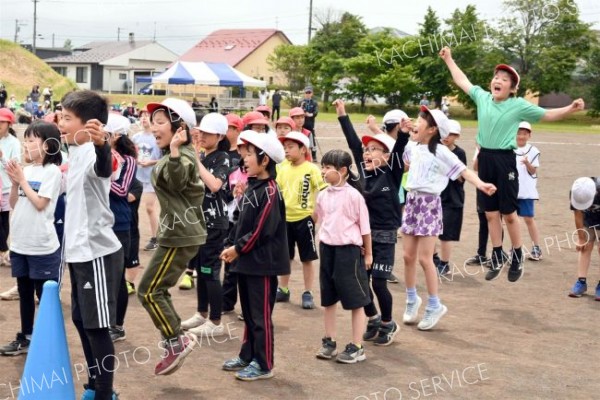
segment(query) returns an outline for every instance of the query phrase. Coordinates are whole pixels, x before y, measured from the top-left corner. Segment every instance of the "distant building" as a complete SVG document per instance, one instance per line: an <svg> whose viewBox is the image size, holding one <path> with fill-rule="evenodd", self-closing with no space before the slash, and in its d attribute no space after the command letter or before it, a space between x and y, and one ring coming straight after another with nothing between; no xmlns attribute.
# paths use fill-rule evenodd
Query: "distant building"
<svg viewBox="0 0 600 400"><path fill-rule="evenodd" d="M384 31L387 30L391 33L391 35L398 38L402 38L412 36L412 35L398 29L389 27L376 27L371 29L370 29L369 33L374 34L376 34Z"/></svg>
<svg viewBox="0 0 600 400"><path fill-rule="evenodd" d="M36 51L35 55L39 58L44 60L55 57L61 56L72 55L72 50L68 48L56 47L36 47ZM22 47L31 52L33 51L32 45L28 44L23 44Z"/></svg>
<svg viewBox="0 0 600 400"><path fill-rule="evenodd" d="M191 48L180 57L178 61L205 62L216 62L228 64L247 75L265 81L269 84L286 85L285 77L271 71L271 67L267 62L268 55L273 54L275 47L284 44L292 44L286 35L281 31L273 29L226 29L215 31Z"/></svg>
<svg viewBox="0 0 600 400"><path fill-rule="evenodd" d="M163 71L177 59L177 55L158 43L150 40L136 41L132 32L128 40L120 41L100 41L92 42L74 49L71 55L55 57L43 60L60 74L74 80L79 88L112 92L132 93L135 89L134 84L136 76L148 76L155 72Z"/></svg>

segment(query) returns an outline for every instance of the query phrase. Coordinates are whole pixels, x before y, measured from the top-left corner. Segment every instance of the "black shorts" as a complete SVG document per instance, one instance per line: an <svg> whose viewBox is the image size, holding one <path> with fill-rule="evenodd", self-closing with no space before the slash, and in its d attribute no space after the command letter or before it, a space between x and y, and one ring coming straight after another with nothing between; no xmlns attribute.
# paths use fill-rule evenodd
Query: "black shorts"
<svg viewBox="0 0 600 400"><path fill-rule="evenodd" d="M114 231L114 232L122 246L124 257L124 264L125 268L132 268L128 266L129 260L129 255L131 252L131 230L125 231Z"/></svg>
<svg viewBox="0 0 600 400"><path fill-rule="evenodd" d="M369 294L367 270L366 272L360 247L352 245L340 246L331 246L321 242L320 245L320 253L321 257L320 266L320 274L321 306L326 307L331 306L341 301L343 309L350 310L361 308L369 304L371 300Z"/></svg>
<svg viewBox="0 0 600 400"><path fill-rule="evenodd" d="M290 260L294 258L295 254L295 245L298 244L299 255L302 262L312 261L318 259L315 236L315 229L314 222L310 216L299 221L291 222L286 222L287 227L288 249L290 256Z"/></svg>
<svg viewBox="0 0 600 400"><path fill-rule="evenodd" d="M373 265L371 271L371 276L374 278L389 279L393 271L395 252L395 244L391 243L386 243L376 242L372 241L373 261Z"/></svg>
<svg viewBox="0 0 600 400"><path fill-rule="evenodd" d="M71 286L72 320L81 321L85 329L92 329L107 328L116 324L116 311L117 297L122 279L124 262L123 257L123 248L116 252L87 262L77 263L68 263L71 279Z"/></svg>
<svg viewBox="0 0 600 400"><path fill-rule="evenodd" d="M443 233L439 235L439 239L443 241L460 241L460 236L462 227L463 219L463 208L448 207L446 208L442 208L443 222Z"/></svg>
<svg viewBox="0 0 600 400"><path fill-rule="evenodd" d="M498 211L502 214L510 214L514 212L518 209L518 201L519 181L515 153L511 150L493 150L481 148L478 158L478 164L479 168L478 173L481 180L487 183L491 183L495 185L497 189L496 193L490 197L481 191L477 191L479 202L486 212Z"/></svg>
<svg viewBox="0 0 600 400"><path fill-rule="evenodd" d="M197 270L199 280L210 281L215 281L220 280L220 277L222 262L219 257L224 248L224 241L227 236L228 229L211 228L207 230L207 238L205 244L201 245L196 256L190 261L189 266Z"/></svg>

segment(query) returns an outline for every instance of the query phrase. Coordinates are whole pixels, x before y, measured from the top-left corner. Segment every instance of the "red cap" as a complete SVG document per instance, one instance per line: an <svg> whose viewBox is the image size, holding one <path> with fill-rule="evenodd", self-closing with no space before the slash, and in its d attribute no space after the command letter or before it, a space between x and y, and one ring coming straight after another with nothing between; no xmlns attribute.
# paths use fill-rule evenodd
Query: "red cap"
<svg viewBox="0 0 600 400"><path fill-rule="evenodd" d="M265 105L259 105L255 110L262 113L263 112L267 112L269 115L270 116L272 112L272 110L269 106Z"/></svg>
<svg viewBox="0 0 600 400"><path fill-rule="evenodd" d="M244 126L250 125L250 121L263 120L266 124L267 122L263 114L257 111L252 111L245 114L242 119ZM255 123L263 123L261 122L252 122Z"/></svg>
<svg viewBox="0 0 600 400"><path fill-rule="evenodd" d="M286 124L290 126L293 132L294 131L296 130L296 125L294 121L291 117L282 117L278 119L275 124L275 127L280 124Z"/></svg>
<svg viewBox="0 0 600 400"><path fill-rule="evenodd" d="M512 67L508 65L504 64L500 64L495 67L495 71L502 70L507 72L516 80L516 84L515 87L518 87L520 82L520 77L516 70Z"/></svg>
<svg viewBox="0 0 600 400"><path fill-rule="evenodd" d="M16 119L15 116L11 110L7 108L0 108L0 122L9 122L9 124L14 124Z"/></svg>
<svg viewBox="0 0 600 400"><path fill-rule="evenodd" d="M231 113L230 113L226 115L227 123L228 121L228 126L232 126L236 128L241 132L244 128L244 124L242 120L238 115Z"/></svg>
<svg viewBox="0 0 600 400"><path fill-rule="evenodd" d="M305 111L300 107L295 107L289 110L289 117L302 116L303 116L305 115Z"/></svg>

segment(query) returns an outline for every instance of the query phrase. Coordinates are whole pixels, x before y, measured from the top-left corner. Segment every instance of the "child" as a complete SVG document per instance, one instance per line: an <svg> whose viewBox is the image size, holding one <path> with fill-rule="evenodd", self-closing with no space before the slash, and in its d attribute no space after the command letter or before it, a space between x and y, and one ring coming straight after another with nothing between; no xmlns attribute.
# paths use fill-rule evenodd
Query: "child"
<svg viewBox="0 0 600 400"><path fill-rule="evenodd" d="M59 126L63 139L69 146L69 165L67 177L65 224L64 229L65 244L64 252L71 276L72 318L80 337L88 368L88 383L85 387L84 399L115 399L113 392L113 377L115 369L114 347L108 328L115 324L117 296L123 272L123 253L121 244L112 229L114 218L109 206L110 179L113 172L111 150L102 127L108 120L108 105L106 99L92 91L82 90L68 93L61 101L63 110ZM99 366L97 360L104 360Z"/></svg>
<svg viewBox="0 0 600 400"><path fill-rule="evenodd" d="M314 222L312 218L316 197L319 191L327 187L317 166L306 160L310 150L310 143L308 138L299 132L290 132L286 136L278 138L284 146L286 161L279 165L277 171L277 182L280 188L285 203L288 246L290 265L294 257L296 242L303 269L304 283L304 290L302 296L302 309L314 309L314 303L312 289L314 278L313 260L318 259L316 243ZM281 302L288 302L290 298L289 282L291 275L284 275L280 278L276 301Z"/></svg>
<svg viewBox="0 0 600 400"><path fill-rule="evenodd" d="M578 279L569 293L569 297L579 298L587 291L587 274L589 269L594 243L596 242L600 254L600 245L597 243L600 239L600 178L596 177L589 178L583 177L575 180L572 187L570 195L571 203L571 208L574 212L576 231L578 234L578 242L575 249L579 252L578 259ZM595 300L600 302L600 280L595 291Z"/></svg>
<svg viewBox="0 0 600 400"><path fill-rule="evenodd" d="M303 127L306 118L304 110L300 107L295 107L290 109L288 114L291 119L295 122L296 130L302 133L310 138L312 134L311 131Z"/></svg>
<svg viewBox="0 0 600 400"><path fill-rule="evenodd" d="M139 207L141 203L141 199L143 194L143 184L134 177L131 184L127 199L131 213L131 222L130 226L131 238L131 243L129 255L125 255L125 273L127 293L129 295L135 294L136 292L134 283L127 281L127 279L138 274L128 274L130 270L134 270L139 269L140 265L139 254L140 232L139 231Z"/></svg>
<svg viewBox="0 0 600 400"><path fill-rule="evenodd" d="M258 133L272 133L269 125L269 120L265 119L264 115L257 111L252 111L245 114L243 118L244 128L246 130L252 130Z"/></svg>
<svg viewBox="0 0 600 400"><path fill-rule="evenodd" d="M451 271L449 265L452 249L452 241L459 241L462 227L464 202L465 197L464 186L464 180L461 176L455 180L451 180L441 194L441 198L443 221L443 233L438 237L441 243L440 260L436 266L440 275L448 275ZM452 120L448 120L448 128L449 132L447 137L441 141L465 166L467 165L466 154L464 150L455 144L461 133L461 127L458 121Z"/></svg>
<svg viewBox="0 0 600 400"><path fill-rule="evenodd" d="M58 166L62 163L62 155L60 151L60 133L55 125L40 121L29 125L24 134L25 161L32 164L22 168L16 161L12 160L7 163L6 170L13 184L10 196L10 203L13 210L11 218L13 229L11 236L10 253L12 268L12 276L16 278L19 294L21 325L21 330L16 336L16 340L0 348L0 354L12 356L27 353L33 330L35 307L35 295L41 300L43 284L49 280L58 281L61 262L60 244L54 225L54 213L56 204L60 191L62 174Z"/></svg>
<svg viewBox="0 0 600 400"><path fill-rule="evenodd" d="M273 136L244 131L240 136L248 146L245 152L244 163L249 177L248 186L240 205L241 209L233 246L226 248L220 256L228 264L238 258L238 263L232 266L232 272L238 273L240 302L245 323L244 340L238 357L226 361L223 365L223 369L229 371L238 371L235 378L247 381L272 378L273 374L274 350L272 314L277 284L277 276L290 273L285 220L285 207L276 182L276 164L282 162L285 156L281 143Z"/></svg>
<svg viewBox="0 0 600 400"><path fill-rule="evenodd" d="M185 358L190 354L196 342L196 336L190 333L184 334L180 324L180 319L172 303L168 290L176 284L185 267L198 251L198 247L205 243L207 234L205 221L200 205L204 198L204 185L199 178L195 152L191 145L190 127L195 125L196 119L193 109L187 102L179 99L167 98L161 103L151 103L147 105L153 132L157 143L164 155L155 166L152 172L152 183L159 201L161 208L157 238L158 247L145 270L138 287L138 298L148 313L157 329L161 331L165 353L155 368L155 375L166 375L174 372L181 367Z"/></svg>
<svg viewBox="0 0 600 400"><path fill-rule="evenodd" d="M545 110L528 102L522 98L515 97L518 89L520 78L515 69L505 64L496 65L490 87L491 93L485 91L480 87L472 84L452 59L451 52L447 46L440 51L440 56L446 63L456 84L473 99L477 107L479 127L478 126L477 142L480 147L478 173L480 178L497 186L498 192L488 198L479 193L488 222L493 251L490 269L486 275L486 280L492 280L498 277L505 262L502 256L502 228L500 215L503 215L512 244L513 251L508 277L509 282L515 282L523 275L522 243L518 217L516 211L518 207L518 174L515 157L513 151L516 147L516 134L520 122L555 121L584 108L583 99L576 99L571 105L559 109Z"/></svg>
<svg viewBox="0 0 600 400"><path fill-rule="evenodd" d="M352 340L337 357L337 361L343 363L355 363L366 359L361 341L366 318L363 308L371 302L368 292L368 276L366 270L370 268L373 260L368 212L365 201L361 194L358 179L351 171L352 158L349 154L340 150L332 150L323 155L321 162L324 179L330 186L318 194L314 220L320 222L320 249L321 261L320 270L321 304L325 309L324 316L325 336L322 340L322 346L316 356L321 359L330 359L336 356L336 308L339 300L343 308L352 312ZM361 254L364 250L364 260Z"/></svg>
<svg viewBox="0 0 600 400"><path fill-rule="evenodd" d="M189 267L195 268L197 272L197 312L189 319L181 323L182 328L198 336L213 337L224 335L225 331L221 319L223 296L220 278L221 268L220 254L223 249L224 241L227 237L228 223L226 196L227 177L230 170L230 161L227 152L229 144L225 136L228 128L226 118L218 113L209 113L203 117L198 128L193 130L198 132L199 143L204 150L202 160L198 164L199 174L207 189L202 206L206 222L208 236L205 243L190 262Z"/></svg>
<svg viewBox="0 0 600 400"><path fill-rule="evenodd" d="M293 119L289 117L281 117L276 121L275 126L276 133L278 137L283 137L287 135L289 133L293 131L296 131L296 125Z"/></svg>
<svg viewBox="0 0 600 400"><path fill-rule="evenodd" d="M515 150L517 167L519 178L518 207L517 212L518 216L524 218L529 234L533 244L528 258L534 261L538 261L542 259L540 244L539 232L534 217L534 201L539 199L539 195L537 189L537 169L539 166L539 161L540 151L534 146L528 143L531 137L531 125L524 121L519 124L519 128L517 134L517 144L518 148Z"/></svg>
<svg viewBox="0 0 600 400"><path fill-rule="evenodd" d="M399 135L397 140L384 133L371 136L365 135L361 140L356 133L345 110L344 102L338 99L334 103L340 124L358 169L359 176L364 186L365 199L369 214L373 252L373 265L369 272L372 289L370 296L372 300L364 309L369 320L363 339L367 341L373 341L375 345L386 346L391 344L399 328L392 318L393 298L387 286L387 280L393 272L397 231L402 221L399 193L403 172L403 162L401 156L408 141L407 127L401 128L404 133ZM381 312L379 316L373 301L376 295Z"/></svg>
<svg viewBox="0 0 600 400"><path fill-rule="evenodd" d="M487 244L489 235L487 219L478 194L476 192L476 209L478 217L479 226L478 231L478 245L476 254L465 261L465 265L476 266L489 266L491 264L491 260L486 256L487 252ZM478 159L479 149L476 145L473 160L473 170L478 173Z"/></svg>
<svg viewBox="0 0 600 400"><path fill-rule="evenodd" d="M429 298L424 317L418 324L419 330L431 330L447 311L447 307L441 303L438 297L438 279L433 260L434 247L438 236L443 233L441 200L440 195L451 179L455 180L461 177L489 194L493 194L496 188L492 185L481 181L473 172L467 169L463 162L445 146L440 143L449 136L448 119L441 110L430 110L422 105L414 130L414 138L419 144L410 151L410 171L406 185L408 190L401 230L403 236L406 290L407 294L406 307L403 319L404 324L416 323L421 300L416 291L417 261L421 264L424 271Z"/></svg>

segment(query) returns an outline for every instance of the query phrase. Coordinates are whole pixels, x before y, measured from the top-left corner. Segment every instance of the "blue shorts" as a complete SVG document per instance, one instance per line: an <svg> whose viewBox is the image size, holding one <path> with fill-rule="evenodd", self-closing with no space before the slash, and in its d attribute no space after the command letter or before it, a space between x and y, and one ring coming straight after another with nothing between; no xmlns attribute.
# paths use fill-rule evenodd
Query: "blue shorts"
<svg viewBox="0 0 600 400"><path fill-rule="evenodd" d="M518 205L517 212L518 216L523 217L534 217L534 204L535 200L533 199L518 199Z"/></svg>
<svg viewBox="0 0 600 400"><path fill-rule="evenodd" d="M10 251L10 256L12 272L12 277L18 278L27 277L38 280L58 280L61 262L61 248L59 247L54 253L46 255L25 255Z"/></svg>

